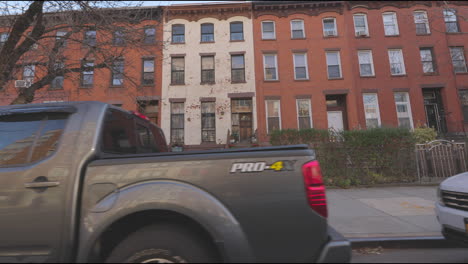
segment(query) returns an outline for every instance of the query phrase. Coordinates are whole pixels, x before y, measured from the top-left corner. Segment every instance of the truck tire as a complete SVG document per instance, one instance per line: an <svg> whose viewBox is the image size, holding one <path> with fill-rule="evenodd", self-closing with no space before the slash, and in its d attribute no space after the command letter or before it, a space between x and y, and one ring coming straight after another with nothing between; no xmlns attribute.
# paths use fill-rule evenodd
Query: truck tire
<svg viewBox="0 0 468 264"><path fill-rule="evenodd" d="M114 248L106 261L108 263L215 263L220 261L217 258L216 249L211 247L207 242L202 239L193 232L184 227L168 224L158 224L141 229L131 234Z"/></svg>

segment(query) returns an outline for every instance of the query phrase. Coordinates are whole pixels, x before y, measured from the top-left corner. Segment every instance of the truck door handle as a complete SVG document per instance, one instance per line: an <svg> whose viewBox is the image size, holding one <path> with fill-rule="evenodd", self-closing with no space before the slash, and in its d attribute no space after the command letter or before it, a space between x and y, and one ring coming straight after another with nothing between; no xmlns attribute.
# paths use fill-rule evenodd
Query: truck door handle
<svg viewBox="0 0 468 264"><path fill-rule="evenodd" d="M38 188L47 188L56 187L60 185L60 183L55 181L47 181L49 180L45 177L42 176L35 179L34 182L26 183L24 184L25 188L33 189Z"/></svg>

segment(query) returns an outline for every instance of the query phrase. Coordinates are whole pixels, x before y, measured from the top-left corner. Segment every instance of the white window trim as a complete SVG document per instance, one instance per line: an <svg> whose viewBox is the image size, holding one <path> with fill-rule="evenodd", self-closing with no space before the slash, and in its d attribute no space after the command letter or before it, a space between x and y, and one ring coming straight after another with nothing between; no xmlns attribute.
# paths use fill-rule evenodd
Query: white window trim
<svg viewBox="0 0 468 264"><path fill-rule="evenodd" d="M411 105L411 100L408 92L397 92L394 94L406 94L406 96L408 100L409 101L405 103L397 102L396 102L394 98L395 103L395 107L397 112L397 117L398 125L399 127L398 114L397 105L400 104L407 104L408 113L410 121L411 130L415 129L414 128L412 112Z"/></svg>
<svg viewBox="0 0 468 264"><path fill-rule="evenodd" d="M378 126L381 127L381 117L380 112L379 97L377 93L363 93L363 100L365 95L375 95L377 100L376 101L377 112L378 122ZM367 127L367 119L365 109L365 102L363 101L364 111L366 123L366 129Z"/></svg>
<svg viewBox="0 0 468 264"><path fill-rule="evenodd" d="M358 63L360 72L360 76L363 77L370 77L375 76L375 71L374 67L373 58L372 50L358 50ZM362 75L359 59L359 54L364 52L368 52L370 55L370 59L372 74L370 75Z"/></svg>
<svg viewBox="0 0 468 264"><path fill-rule="evenodd" d="M399 29L398 20L396 12L392 12L394 11L390 12L386 12L382 13L382 18L383 23L384 27L384 35L387 36L399 36ZM392 35L387 35L385 31L385 24L383 16L384 17L386 15L393 15L394 17L395 24L396 30L396 34Z"/></svg>
<svg viewBox="0 0 468 264"><path fill-rule="evenodd" d="M261 22L261 26L262 40L267 40L276 39L276 25L275 21L267 20ZM274 34L273 38L265 38L264 36L263 23L266 22L272 22L273 24L273 36Z"/></svg>
<svg viewBox="0 0 468 264"><path fill-rule="evenodd" d="M406 68L404 60L403 50L401 49L388 49L388 54L390 70L391 76L397 76L406 75ZM403 73L399 74L393 74L391 70L391 64L390 55L390 51L398 51L396 50L400 51L400 55L403 71Z"/></svg>
<svg viewBox="0 0 468 264"><path fill-rule="evenodd" d="M299 123L300 125L299 116L299 101L302 100L307 100L309 103L309 116L311 127L312 128L314 128L313 124L312 111L311 103L311 99L296 99L296 104L297 120L297 126L299 130L300 128Z"/></svg>
<svg viewBox="0 0 468 264"><path fill-rule="evenodd" d="M323 36L327 37L327 35L325 33L324 20L331 19L333 19L334 23L334 33L336 33L332 36L338 36L337 26L336 19L335 17L325 17L327 18L323 18L322 21Z"/></svg>
<svg viewBox="0 0 468 264"><path fill-rule="evenodd" d="M308 62L308 58L307 53L293 53L293 57L294 71L294 80L309 80L309 75ZM305 59L306 77L307 78L301 79L297 79L296 76L296 64L295 55L304 55Z"/></svg>
<svg viewBox="0 0 468 264"><path fill-rule="evenodd" d="M364 19L366 30L366 32L365 30L367 36L370 36L369 31L368 23L367 18L367 14L363 13L355 13L357 14L353 14L353 25L354 23L355 36L357 36L357 32L358 32L356 28L354 17L357 16L364 16L365 19Z"/></svg>
<svg viewBox="0 0 468 264"><path fill-rule="evenodd" d="M290 27L291 35L291 39L297 39L299 38L294 38L293 35L293 22L302 22L302 27L303 37L301 38L306 38L305 27L305 25L304 20L300 19L294 19L290 21Z"/></svg>
<svg viewBox="0 0 468 264"><path fill-rule="evenodd" d="M340 51L327 51L326 54L327 56L327 53L337 53L338 55L338 63L340 71L340 76L338 77L333 77L331 78L329 77L328 66L331 66L327 64L329 63L328 62L326 57L325 60L326 58L327 72L327 78L330 79L338 79L343 78L343 75L341 63Z"/></svg>
<svg viewBox="0 0 468 264"><path fill-rule="evenodd" d="M263 62L264 76L264 80L267 81L277 81L279 80L278 69L278 58L277 54L263 54ZM265 57L267 56L271 56L274 55L275 59L275 71L276 79L266 79L266 68Z"/></svg>
<svg viewBox="0 0 468 264"><path fill-rule="evenodd" d="M281 112L281 100L276 100L276 99L274 100L265 100L266 119L267 134L271 133L270 132L270 129L268 125L268 117L269 119L268 110L268 102L271 101L278 101L279 103L278 113L279 121L279 127L280 131L282 129Z"/></svg>
<svg viewBox="0 0 468 264"><path fill-rule="evenodd" d="M426 21L424 23L426 27L427 33L427 34L431 34L430 28L429 19L427 11L423 10L417 10L413 12L414 21L415 25L417 23L415 14L418 13L424 13L426 18Z"/></svg>

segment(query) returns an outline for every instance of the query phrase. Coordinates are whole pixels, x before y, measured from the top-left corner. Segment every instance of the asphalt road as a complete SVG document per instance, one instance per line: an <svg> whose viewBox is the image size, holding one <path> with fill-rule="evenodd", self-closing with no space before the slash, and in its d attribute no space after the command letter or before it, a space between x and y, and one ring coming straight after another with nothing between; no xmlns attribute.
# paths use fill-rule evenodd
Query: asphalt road
<svg viewBox="0 0 468 264"><path fill-rule="evenodd" d="M353 254L352 263L468 263L468 248L458 248L416 249L393 249L371 248L365 248L357 250L353 250Z"/></svg>

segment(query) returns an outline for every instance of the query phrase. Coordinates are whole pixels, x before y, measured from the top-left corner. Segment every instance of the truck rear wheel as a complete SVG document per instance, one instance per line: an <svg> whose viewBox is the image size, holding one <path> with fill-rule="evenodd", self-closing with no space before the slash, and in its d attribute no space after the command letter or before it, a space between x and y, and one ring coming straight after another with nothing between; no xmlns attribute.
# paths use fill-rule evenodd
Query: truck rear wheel
<svg viewBox="0 0 468 264"><path fill-rule="evenodd" d="M147 227L135 232L122 241L117 247L113 249L106 261L108 263L204 263L215 263L220 261L217 258L216 249L211 247L204 239L202 239L193 232L183 227L167 224L160 224Z"/></svg>

